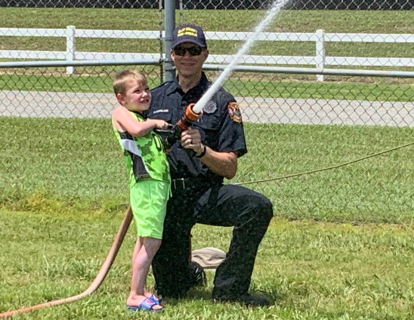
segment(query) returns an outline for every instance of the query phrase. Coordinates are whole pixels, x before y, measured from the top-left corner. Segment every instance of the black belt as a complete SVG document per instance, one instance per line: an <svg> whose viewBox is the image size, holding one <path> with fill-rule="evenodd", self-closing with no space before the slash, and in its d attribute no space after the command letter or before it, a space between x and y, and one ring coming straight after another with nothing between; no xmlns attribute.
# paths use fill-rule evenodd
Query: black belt
<svg viewBox="0 0 414 320"><path fill-rule="evenodd" d="M196 177L191 177L193 178L178 178L172 179L171 186L172 191L182 191L187 189L191 189L193 188L198 190L202 190L203 188L205 191L217 183L212 183L212 181L205 178L201 179Z"/></svg>

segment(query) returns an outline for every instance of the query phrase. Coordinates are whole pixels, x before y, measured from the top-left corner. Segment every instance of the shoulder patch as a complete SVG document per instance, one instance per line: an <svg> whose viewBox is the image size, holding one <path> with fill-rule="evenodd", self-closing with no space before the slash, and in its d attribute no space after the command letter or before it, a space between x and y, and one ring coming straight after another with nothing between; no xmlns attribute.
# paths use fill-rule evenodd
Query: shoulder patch
<svg viewBox="0 0 414 320"><path fill-rule="evenodd" d="M242 117L241 112L237 103L238 102L230 102L228 105L228 112L231 119L235 122L241 123L242 121Z"/></svg>

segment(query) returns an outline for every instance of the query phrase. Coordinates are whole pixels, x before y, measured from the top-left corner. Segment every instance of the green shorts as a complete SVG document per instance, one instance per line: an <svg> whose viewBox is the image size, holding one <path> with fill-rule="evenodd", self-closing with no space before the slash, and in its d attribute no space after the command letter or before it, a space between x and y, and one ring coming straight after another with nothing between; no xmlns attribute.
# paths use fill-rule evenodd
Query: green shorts
<svg viewBox="0 0 414 320"><path fill-rule="evenodd" d="M143 179L136 183L130 190L130 203L137 229L138 236L145 237L150 237L158 239L162 239L164 219L166 214L167 201L171 193L170 189L171 185L170 182L161 181L150 179Z"/></svg>

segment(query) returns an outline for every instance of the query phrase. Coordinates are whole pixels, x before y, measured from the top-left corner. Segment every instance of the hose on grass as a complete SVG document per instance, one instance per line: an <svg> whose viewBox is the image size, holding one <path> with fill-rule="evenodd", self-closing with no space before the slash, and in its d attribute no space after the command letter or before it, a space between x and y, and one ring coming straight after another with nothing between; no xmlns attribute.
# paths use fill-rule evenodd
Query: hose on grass
<svg viewBox="0 0 414 320"><path fill-rule="evenodd" d="M124 219L114 240L109 252L96 277L89 287L83 292L77 295L71 297L55 300L40 304L11 311L6 312L0 314L0 318L7 318L19 313L23 313L42 308L58 305L75 301L89 295L99 288L106 276L114 261L123 241L132 220L132 211L130 207L128 207Z"/></svg>
<svg viewBox="0 0 414 320"><path fill-rule="evenodd" d="M233 185L242 185L253 184L257 183L274 181L301 176L303 175L307 175L324 171L336 169L345 166L358 162L371 158L375 157L404 148L414 145L414 141L409 143L385 150L372 154L353 160L343 163L339 164L310 171L301 172L283 176L272 178L258 180L238 182L239 183L233 183Z"/></svg>
<svg viewBox="0 0 414 320"><path fill-rule="evenodd" d="M114 261L117 254L132 220L132 211L130 207L128 207L123 221L106 259L104 262L95 279L89 287L81 294L67 298L52 301L16 310L3 313L0 314L0 318L5 318L10 317L18 313L22 313L37 309L58 305L78 300L94 292L101 285ZM406 144L382 151L344 163L311 171L303 172L280 177L261 180L247 181L233 184L238 185L272 181L284 179L298 176L308 174L334 169L354 163L391 152L396 150L414 145L414 141Z"/></svg>

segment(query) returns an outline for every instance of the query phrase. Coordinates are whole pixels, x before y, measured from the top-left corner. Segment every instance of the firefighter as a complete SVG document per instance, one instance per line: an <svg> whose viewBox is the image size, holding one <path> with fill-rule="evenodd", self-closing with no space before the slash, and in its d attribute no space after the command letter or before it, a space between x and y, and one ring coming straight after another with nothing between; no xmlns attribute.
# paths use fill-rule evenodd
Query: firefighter
<svg viewBox="0 0 414 320"><path fill-rule="evenodd" d="M212 298L218 302L239 302L248 306L262 306L269 305L268 298L249 294L249 288L258 247L267 229L273 215L272 203L263 195L241 186L227 184L223 184L223 178L231 179L236 175L238 158L244 155L247 151L241 113L238 104L233 96L221 88L203 108L202 116L180 134L179 139L172 146L168 154L172 183L172 196L167 203L167 212L164 224L163 241L153 261L152 266L156 284L157 293L164 298L179 298L185 296L193 284L189 275L193 269L189 263L188 254L191 247L190 236L192 227L197 223L214 226L233 227L233 236L225 259L216 270ZM174 29L173 34L171 57L178 73L176 79L167 82L152 90L152 101L148 114L149 118L161 119L171 124L176 124L182 117L187 106L198 101L211 84L202 70L203 64L209 55L205 35L201 27L187 23Z"/></svg>

